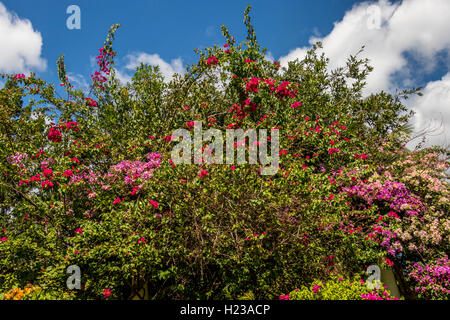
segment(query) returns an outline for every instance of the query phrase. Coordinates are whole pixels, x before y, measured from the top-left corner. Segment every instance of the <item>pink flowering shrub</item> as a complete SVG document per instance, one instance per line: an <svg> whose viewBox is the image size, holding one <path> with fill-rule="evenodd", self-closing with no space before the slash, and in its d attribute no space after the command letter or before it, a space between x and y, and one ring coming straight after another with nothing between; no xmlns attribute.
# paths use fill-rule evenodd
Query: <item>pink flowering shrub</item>
<svg viewBox="0 0 450 320"><path fill-rule="evenodd" d="M437 260L435 264L422 266L417 263L414 264L408 276L413 279L416 286L414 289L420 297L431 299L432 298L438 298L446 299L450 293L450 263L446 254L443 258Z"/></svg>

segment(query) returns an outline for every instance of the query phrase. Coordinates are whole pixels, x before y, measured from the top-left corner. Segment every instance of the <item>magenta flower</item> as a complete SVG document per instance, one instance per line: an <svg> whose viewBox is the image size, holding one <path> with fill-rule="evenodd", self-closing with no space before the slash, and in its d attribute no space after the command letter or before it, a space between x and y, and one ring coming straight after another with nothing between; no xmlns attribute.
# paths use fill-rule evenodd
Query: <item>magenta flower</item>
<svg viewBox="0 0 450 320"><path fill-rule="evenodd" d="M199 178L201 178L208 175L208 171L206 170L201 170L199 174Z"/></svg>
<svg viewBox="0 0 450 320"><path fill-rule="evenodd" d="M111 293L111 290L108 288L104 290L103 294L105 298L106 298L110 297Z"/></svg>
<svg viewBox="0 0 450 320"><path fill-rule="evenodd" d="M158 209L159 205L160 204L156 201L152 200L150 200L150 205L151 205L156 209Z"/></svg>

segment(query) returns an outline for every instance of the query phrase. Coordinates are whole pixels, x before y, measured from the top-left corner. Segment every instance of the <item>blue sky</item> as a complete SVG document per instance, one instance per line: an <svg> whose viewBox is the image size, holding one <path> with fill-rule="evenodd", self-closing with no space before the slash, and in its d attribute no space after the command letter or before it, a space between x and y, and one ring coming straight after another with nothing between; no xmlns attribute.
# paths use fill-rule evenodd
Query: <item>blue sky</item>
<svg viewBox="0 0 450 320"><path fill-rule="evenodd" d="M123 1L99 0L58 1L52 0L1 0L7 9L22 18L28 19L32 22L33 28L41 33L43 39L42 56L46 58L49 64L48 72L55 72L54 63L59 55L64 53L71 69L86 72L90 71L89 58L96 54L98 48L102 45L109 26L115 23L122 23L115 45L120 58L134 51L157 53L165 60L180 58L186 63L194 62L196 57L192 49L224 42L220 27L223 23L239 39L245 39L245 28L243 24L243 12L247 4L253 5L252 18L259 40L263 46L268 48L275 57L284 55L300 44L307 44L310 35L317 31L325 33L330 31L334 21L342 17L343 13L353 5L354 1L346 0L323 1L322 5L313 4L309 1L292 0L279 2L273 1L162 1L133 0ZM81 8L81 30L69 30L66 26L66 8L73 3Z"/></svg>
<svg viewBox="0 0 450 320"><path fill-rule="evenodd" d="M450 41L448 35L450 28L450 0L363 1L345 0L328 0L314 1L292 0L275 1L257 0L204 1L94 0L0 0L0 72L19 73L33 71L48 81L56 81L56 59L61 54L65 54L66 64L72 77L85 86L93 69L92 59L102 45L109 26L115 23L121 23L114 46L118 52L117 67L122 79L126 80L132 73L132 68L136 63L145 62L162 66L168 78L173 72L180 72L185 64L194 62L197 58L192 49L223 43L220 26L225 24L238 41L244 40L246 31L243 22L243 12L247 4L252 4L251 18L260 44L267 48L273 58L285 64L292 59L301 58L314 41L321 40L324 44L325 54L330 57L332 68L341 65L349 54L354 53L364 44L367 48L365 55L372 60L376 70L369 80L368 93L381 90L392 91L397 87L424 86L424 97L411 99L407 105L418 113L414 121L417 131L441 123L445 124L440 133L429 138L431 142L443 145L448 144L450 133ZM67 7L74 4L81 8L81 30L70 30L66 27Z"/></svg>

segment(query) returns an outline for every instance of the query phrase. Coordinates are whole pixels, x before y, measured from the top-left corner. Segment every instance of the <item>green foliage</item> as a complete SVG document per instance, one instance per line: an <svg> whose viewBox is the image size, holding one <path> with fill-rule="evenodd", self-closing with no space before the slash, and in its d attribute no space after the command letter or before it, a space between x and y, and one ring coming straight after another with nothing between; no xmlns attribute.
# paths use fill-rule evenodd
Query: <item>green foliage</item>
<svg viewBox="0 0 450 320"><path fill-rule="evenodd" d="M393 299L391 296L389 291L384 290L382 286L377 290L369 290L364 280L359 279L357 275L353 280L335 276L325 282L315 280L309 287L304 286L289 293L289 299L292 300L367 300L370 294L371 297L377 297L380 299Z"/></svg>

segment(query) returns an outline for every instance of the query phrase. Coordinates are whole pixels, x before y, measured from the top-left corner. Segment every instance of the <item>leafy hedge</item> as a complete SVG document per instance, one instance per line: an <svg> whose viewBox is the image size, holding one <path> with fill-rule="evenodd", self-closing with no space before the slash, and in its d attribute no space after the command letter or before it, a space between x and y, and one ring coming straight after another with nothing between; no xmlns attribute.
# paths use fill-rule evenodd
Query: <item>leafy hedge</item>
<svg viewBox="0 0 450 320"><path fill-rule="evenodd" d="M291 294L293 298L314 298L307 289L322 282L326 288L340 287L339 292L324 291L323 298L335 299L342 290L343 297L356 298L369 293L347 282L331 282L334 273L350 279L381 259L394 269L401 293L406 299L425 298L448 299L449 289L449 186L445 179L446 151L438 148L410 152L404 146L408 139L408 112L401 99L418 91L412 90L393 95L383 92L364 97L361 92L371 68L366 60L350 57L345 67L329 72L325 55L318 55L319 43L301 61L290 62L286 69L268 60L258 43L250 20L248 7L243 18L248 32L247 40L239 45L223 26L225 45L198 50L198 63L187 66L186 73L166 82L157 67L139 65L130 83L123 85L115 78L113 41L118 25L112 26L97 59L99 68L92 76L92 86L89 92L75 89L67 78L63 56L57 62L63 93L34 75L1 75L8 80L0 93L0 176L0 288L5 298L31 283L44 293L38 298L79 299L129 299L144 294L153 299L212 299L237 298L274 299L303 285L301 292ZM193 121L201 121L204 128L280 129L280 168L274 176L260 175L261 165L194 164L178 166L171 161L171 151L177 141L171 141L173 131L182 127L193 131ZM81 268L81 290L68 290L66 268L75 264Z"/></svg>

